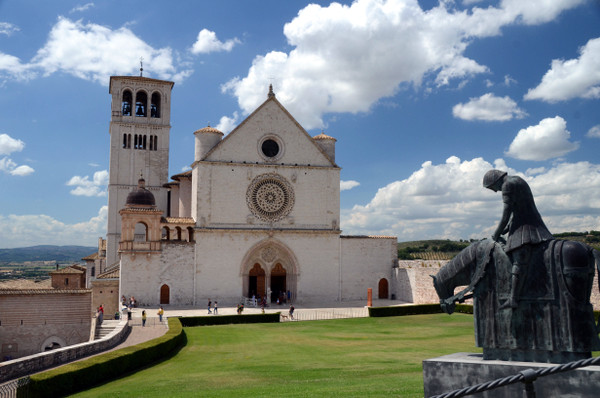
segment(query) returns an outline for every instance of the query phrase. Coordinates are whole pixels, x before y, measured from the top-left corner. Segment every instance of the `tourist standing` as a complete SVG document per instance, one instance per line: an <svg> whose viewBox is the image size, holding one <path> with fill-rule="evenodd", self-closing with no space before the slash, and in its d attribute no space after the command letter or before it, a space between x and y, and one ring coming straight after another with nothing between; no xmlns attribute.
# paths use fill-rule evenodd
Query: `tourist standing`
<svg viewBox="0 0 600 398"><path fill-rule="evenodd" d="M164 311L162 306L160 306L160 307L157 314L159 317L159 322L162 322L162 318L163 318Z"/></svg>
<svg viewBox="0 0 600 398"><path fill-rule="evenodd" d="M214 315L218 315L218 302L216 301L214 302L213 313Z"/></svg>
<svg viewBox="0 0 600 398"><path fill-rule="evenodd" d="M208 300L208 314L209 314L213 313L211 312L211 308L212 302L210 298Z"/></svg>
<svg viewBox="0 0 600 398"><path fill-rule="evenodd" d="M145 327L146 319L147 319L146 312L144 309L142 312L142 327Z"/></svg>

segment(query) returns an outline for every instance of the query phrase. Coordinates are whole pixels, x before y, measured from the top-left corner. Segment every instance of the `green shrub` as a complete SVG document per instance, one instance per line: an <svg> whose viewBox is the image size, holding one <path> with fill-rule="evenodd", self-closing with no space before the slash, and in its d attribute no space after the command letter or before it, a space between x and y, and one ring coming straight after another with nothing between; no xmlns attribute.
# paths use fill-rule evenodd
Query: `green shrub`
<svg viewBox="0 0 600 398"><path fill-rule="evenodd" d="M180 348L186 344L186 336L183 330L182 325L178 318L168 318L169 329L166 334L158 338L136 345L109 352L87 359L69 364L31 376L29 384L19 389L18 395L30 397L56 397L68 395L76 392L88 389L93 386L122 376L145 367L155 362L166 359L172 355Z"/></svg>
<svg viewBox="0 0 600 398"><path fill-rule="evenodd" d="M179 319L184 327L203 326L217 325L234 324L266 323L275 323L280 321L280 312L275 313L258 314L242 315L209 316L185 317L180 317Z"/></svg>
<svg viewBox="0 0 600 398"><path fill-rule="evenodd" d="M421 305L409 305L403 306L381 307L369 307L368 309L370 317L378 317L401 316L409 315L428 314L440 313L442 312L441 308L439 304L423 304Z"/></svg>

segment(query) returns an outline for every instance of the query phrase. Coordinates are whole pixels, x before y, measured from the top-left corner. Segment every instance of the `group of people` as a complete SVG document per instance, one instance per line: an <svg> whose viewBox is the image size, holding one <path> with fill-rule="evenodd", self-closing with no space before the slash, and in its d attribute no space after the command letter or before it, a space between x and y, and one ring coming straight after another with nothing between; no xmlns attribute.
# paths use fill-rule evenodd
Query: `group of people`
<svg viewBox="0 0 600 398"><path fill-rule="evenodd" d="M209 297L207 306L208 310L208 314L211 314L218 315L218 302L216 301L215 300L214 305ZM211 310L212 307L212 312Z"/></svg>

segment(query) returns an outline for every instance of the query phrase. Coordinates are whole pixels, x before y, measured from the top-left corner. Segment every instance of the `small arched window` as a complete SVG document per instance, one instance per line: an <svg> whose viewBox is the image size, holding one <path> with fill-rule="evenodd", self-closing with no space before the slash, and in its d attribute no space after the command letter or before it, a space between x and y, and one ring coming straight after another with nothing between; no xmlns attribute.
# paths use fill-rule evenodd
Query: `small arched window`
<svg viewBox="0 0 600 398"><path fill-rule="evenodd" d="M158 149L158 140L156 135L154 136L153 137L154 144L153 147L155 151Z"/></svg>
<svg viewBox="0 0 600 398"><path fill-rule="evenodd" d="M146 117L147 113L147 95L144 91L140 91L136 93L136 110L135 115L138 117Z"/></svg>
<svg viewBox="0 0 600 398"><path fill-rule="evenodd" d="M181 227L176 227L176 240L181 241L182 239L182 231Z"/></svg>
<svg viewBox="0 0 600 398"><path fill-rule="evenodd" d="M154 118L159 118L160 116L160 103L161 97L159 93L155 91L152 95L151 100L151 117Z"/></svg>
<svg viewBox="0 0 600 398"><path fill-rule="evenodd" d="M123 92L122 103L122 115L125 116L131 116L132 98L132 94L130 90L126 90Z"/></svg>
<svg viewBox="0 0 600 398"><path fill-rule="evenodd" d="M147 141L147 136L145 135L144 134L143 139L142 149L146 149L147 145L146 147Z"/></svg>
<svg viewBox="0 0 600 398"><path fill-rule="evenodd" d="M163 227L162 232L162 240L170 240L170 229L167 227Z"/></svg>
<svg viewBox="0 0 600 398"><path fill-rule="evenodd" d="M135 226L135 230L134 241L141 242L147 242L148 240L148 228L146 224L141 222L138 222Z"/></svg>
<svg viewBox="0 0 600 398"><path fill-rule="evenodd" d="M194 242L194 229L191 227L187 227L188 237L188 242Z"/></svg>

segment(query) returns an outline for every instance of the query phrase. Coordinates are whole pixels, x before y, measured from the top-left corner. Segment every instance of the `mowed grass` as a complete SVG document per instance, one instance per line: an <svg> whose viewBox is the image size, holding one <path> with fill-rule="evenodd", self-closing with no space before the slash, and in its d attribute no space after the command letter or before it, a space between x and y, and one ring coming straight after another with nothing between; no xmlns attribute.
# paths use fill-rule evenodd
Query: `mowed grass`
<svg viewBox="0 0 600 398"><path fill-rule="evenodd" d="M189 342L172 358L123 378L76 395L78 397L356 397L423 397L422 360L455 352L482 352L474 344L473 316L461 314L433 314L384 318L368 318L271 324L232 325L184 328Z"/></svg>

